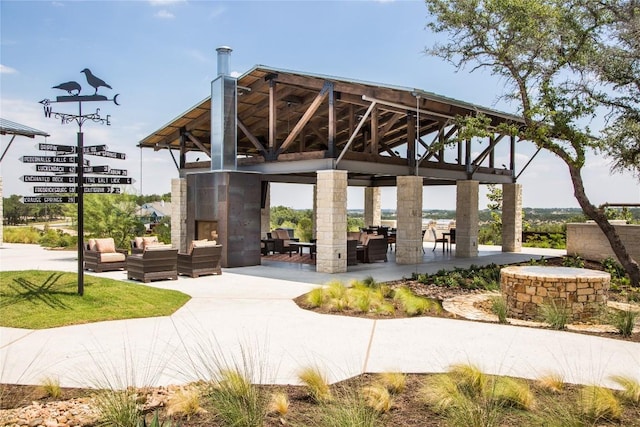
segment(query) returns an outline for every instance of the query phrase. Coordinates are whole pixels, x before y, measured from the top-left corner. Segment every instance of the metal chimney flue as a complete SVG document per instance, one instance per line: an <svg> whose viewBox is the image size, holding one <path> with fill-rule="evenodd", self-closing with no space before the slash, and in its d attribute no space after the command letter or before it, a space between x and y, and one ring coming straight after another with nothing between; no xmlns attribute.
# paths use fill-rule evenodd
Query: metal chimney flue
<svg viewBox="0 0 640 427"><path fill-rule="evenodd" d="M229 60L232 49L227 46L221 46L216 49L217 53L217 68L218 76L229 76Z"/></svg>

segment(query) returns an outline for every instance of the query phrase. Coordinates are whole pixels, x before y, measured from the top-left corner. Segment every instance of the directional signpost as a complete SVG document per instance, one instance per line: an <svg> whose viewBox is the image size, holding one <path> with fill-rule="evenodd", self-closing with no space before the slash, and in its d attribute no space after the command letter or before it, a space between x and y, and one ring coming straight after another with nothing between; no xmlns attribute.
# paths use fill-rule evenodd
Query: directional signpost
<svg viewBox="0 0 640 427"><path fill-rule="evenodd" d="M125 153L107 151L107 145L84 146L82 125L88 120L110 126L110 115L101 118L99 108L92 114L82 114L82 104L87 102L106 101L113 101L115 105L119 105L117 101L118 93L111 99L97 93L100 87L112 88L86 68L82 71L85 75L88 84L96 91L91 95L79 95L83 87L73 80L53 87L67 91L70 96L58 96L54 102L48 99L40 101L44 108L45 117L52 117L60 119L62 124L76 122L79 128L76 146L49 144L39 144L38 150L55 152L55 156L24 156L20 159L25 163L36 163L36 172L47 172L59 174L73 174L77 176L56 176L26 175L22 177L22 181L43 184L76 184L76 186L52 186L40 185L32 187L35 194L46 194L23 198L23 203L77 203L78 209L78 294L82 296L84 292L84 259L83 246L84 240L83 193L120 194L120 187L113 187L109 185L128 184L134 181L119 177L128 175L126 171L118 169L114 174L108 166L91 166L84 158L84 154L116 159L126 159ZM75 102L78 106L78 114L70 114L53 111L51 104ZM84 173L94 173L116 175L116 178L100 177L84 177ZM107 184L99 186L85 186L85 184ZM66 196L66 194L77 194L77 196Z"/></svg>

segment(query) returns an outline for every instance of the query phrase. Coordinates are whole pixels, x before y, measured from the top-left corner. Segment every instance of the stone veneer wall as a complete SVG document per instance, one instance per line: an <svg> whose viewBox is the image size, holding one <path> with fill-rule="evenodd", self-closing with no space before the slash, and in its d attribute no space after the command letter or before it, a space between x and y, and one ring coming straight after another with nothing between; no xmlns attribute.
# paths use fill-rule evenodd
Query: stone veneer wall
<svg viewBox="0 0 640 427"><path fill-rule="evenodd" d="M587 320L598 315L606 308L610 278L610 274L594 270L560 267L523 266L518 267L502 267L500 274L501 290L506 299L508 310L508 317L523 319L539 319L540 306L553 302L568 309L572 320L577 321Z"/></svg>
<svg viewBox="0 0 640 427"><path fill-rule="evenodd" d="M347 247L346 243L347 231L347 171L333 170L323 170L317 172L316 209L317 213L316 226L317 247L316 262L316 271L328 273L338 273L347 271Z"/></svg>
<svg viewBox="0 0 640 427"><path fill-rule="evenodd" d="M187 213L187 180L183 178L171 179L171 198L172 202L171 223L171 243L174 248L178 248L180 252L187 253L187 229L186 225Z"/></svg>
<svg viewBox="0 0 640 427"><path fill-rule="evenodd" d="M616 258L607 239L596 223L568 223L566 236L567 246L567 255L575 256L577 255L585 259L600 261L608 257ZM640 261L640 225L618 224L614 224L614 227L625 247L633 259Z"/></svg>

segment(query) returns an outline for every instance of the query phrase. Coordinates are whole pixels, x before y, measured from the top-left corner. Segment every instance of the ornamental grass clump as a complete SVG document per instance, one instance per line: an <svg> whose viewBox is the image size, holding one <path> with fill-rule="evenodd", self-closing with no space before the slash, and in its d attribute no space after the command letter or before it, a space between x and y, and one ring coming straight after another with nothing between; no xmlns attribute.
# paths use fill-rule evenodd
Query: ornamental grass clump
<svg viewBox="0 0 640 427"><path fill-rule="evenodd" d="M561 374L555 373L548 373L538 378L536 382L538 386L544 390L554 393L559 393L564 390L565 385L564 383L564 379Z"/></svg>
<svg viewBox="0 0 640 427"><path fill-rule="evenodd" d="M588 419L595 423L603 421L614 421L619 420L622 414L622 408L618 400L612 391L603 387L593 385L584 387L580 392L579 402L579 406L583 415Z"/></svg>
<svg viewBox="0 0 640 427"><path fill-rule="evenodd" d="M178 390L168 398L166 408L168 416L177 415L185 416L188 418L192 416L206 411L201 406L201 393L199 389L193 386L189 387L183 387Z"/></svg>
<svg viewBox="0 0 640 427"><path fill-rule="evenodd" d="M305 298L306 301L311 307L316 308L321 307L325 301L325 293L323 288L319 287L314 289L307 294Z"/></svg>
<svg viewBox="0 0 640 427"><path fill-rule="evenodd" d="M507 315L508 309L506 299L504 296L497 296L491 298L491 310L498 318L499 323L504 324L508 323L507 319Z"/></svg>
<svg viewBox="0 0 640 427"><path fill-rule="evenodd" d="M525 381L515 379L507 377L500 377L495 380L495 383L491 391L491 398L495 400L501 405L506 407L527 410L531 410L534 405L534 395L529 386Z"/></svg>
<svg viewBox="0 0 640 427"><path fill-rule="evenodd" d="M49 397L56 399L61 396L62 392L59 379L51 377L45 377L41 382L39 388Z"/></svg>
<svg viewBox="0 0 640 427"><path fill-rule="evenodd" d="M363 387L361 391L368 407L379 413L386 413L391 409L393 402L391 395L386 387L381 384L375 384Z"/></svg>
<svg viewBox="0 0 640 427"><path fill-rule="evenodd" d="M140 419L143 413L138 403L139 396L132 388L123 390L107 389L97 393L94 397L94 404L99 414L100 422L104 425L108 425L120 427L137 427Z"/></svg>
<svg viewBox="0 0 640 427"><path fill-rule="evenodd" d="M318 403L324 403L332 401L333 398L329 384L325 374L324 374L317 366L303 368L298 374L299 379L307 389L310 396Z"/></svg>
<svg viewBox="0 0 640 427"><path fill-rule="evenodd" d="M383 385L391 394L398 394L403 392L406 388L407 380L407 375L401 372L383 372L378 375L378 379L379 383Z"/></svg>
<svg viewBox="0 0 640 427"><path fill-rule="evenodd" d="M548 303L541 305L540 310L543 319L552 329L559 330L564 330L569 320L569 312L566 305L563 301L556 302L555 300L551 299Z"/></svg>
<svg viewBox="0 0 640 427"><path fill-rule="evenodd" d="M282 417L288 413L290 402L288 397L286 393L280 392L276 392L271 395L269 406L269 413L277 414Z"/></svg>
<svg viewBox="0 0 640 427"><path fill-rule="evenodd" d="M359 427L375 427L380 425L380 417L381 413L370 407L366 398L359 388L350 386L337 389L335 398L329 403L322 404L319 409L319 415L317 421L313 424L322 427L344 427L348 426Z"/></svg>
<svg viewBox="0 0 640 427"><path fill-rule="evenodd" d="M611 324L612 324L622 336L627 337L631 336L636 323L636 319L640 316L640 312L629 310L617 310L612 316Z"/></svg>
<svg viewBox="0 0 640 427"><path fill-rule="evenodd" d="M252 384L248 376L236 369L224 369L219 372L217 379L212 382L207 393L207 397L213 407L218 418L222 421L224 425L244 427L256 427L263 426L268 412L268 397L265 391Z"/></svg>
<svg viewBox="0 0 640 427"><path fill-rule="evenodd" d="M623 388L618 392L622 399L631 403L637 406L640 406L640 382L630 377L618 375L616 375L609 378Z"/></svg>

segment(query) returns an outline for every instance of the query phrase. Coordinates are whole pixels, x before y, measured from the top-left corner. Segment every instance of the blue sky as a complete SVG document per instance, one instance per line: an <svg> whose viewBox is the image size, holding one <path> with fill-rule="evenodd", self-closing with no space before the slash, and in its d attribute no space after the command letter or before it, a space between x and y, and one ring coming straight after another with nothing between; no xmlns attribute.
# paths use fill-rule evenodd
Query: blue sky
<svg viewBox="0 0 640 427"><path fill-rule="evenodd" d="M169 153L136 149L137 142L208 96L210 83L216 74L216 47L225 45L233 47L230 70L242 74L256 64L421 89L512 113L514 107L496 101L505 88L501 82L486 72L458 72L442 60L424 55L424 49L434 43L434 37L425 27L429 19L423 1L169 1L0 1L0 7L0 117L49 132L48 143L75 145L77 126L44 116L40 100L64 94L51 87L73 79L83 85L85 93L90 89L80 71L88 67L114 89L101 88L99 92L111 98L117 93L120 106L105 102L84 108L100 107L102 115L111 114L111 127L88 122L83 128L85 145L107 144L110 150L127 153L127 161L108 160L110 167L127 169L136 182L128 191L147 194L169 192L171 179L178 175ZM521 177L524 205L531 207L577 207L564 163L548 155L537 156ZM585 169L585 185L593 202L640 202L640 189L631 176L610 175L608 160L593 156ZM30 195L32 186L20 182L19 176L35 173L30 166L19 162L19 156L42 154L34 147L45 139L17 138L1 164L5 198L12 194ZM272 190L272 205L312 208L311 186L277 185ZM455 187L424 189L424 208L455 208ZM528 142L518 147L517 169L522 168L535 150ZM349 195L349 208L362 207L362 189L351 189ZM383 208L395 208L395 189L383 189ZM10 138L2 135L0 148L4 150ZM486 200L481 197L480 208L486 207ZM94 157L91 164L105 164ZM52 104L60 110L67 104Z"/></svg>

